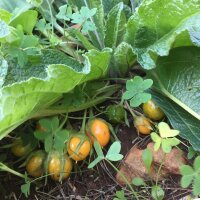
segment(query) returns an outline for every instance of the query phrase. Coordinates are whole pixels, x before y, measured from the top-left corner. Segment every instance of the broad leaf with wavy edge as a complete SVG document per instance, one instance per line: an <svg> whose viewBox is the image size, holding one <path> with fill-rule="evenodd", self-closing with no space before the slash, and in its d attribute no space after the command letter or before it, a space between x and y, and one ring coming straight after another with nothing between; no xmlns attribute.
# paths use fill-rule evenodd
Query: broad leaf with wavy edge
<svg viewBox="0 0 200 200"><path fill-rule="evenodd" d="M196 150L200 150L200 106L199 108L200 100L200 72L199 74L200 66L200 48L196 47L179 47L171 50L169 56L165 57L159 57L157 61L157 68L147 71L149 77L154 80L154 88L156 92L152 92L153 96L157 102L159 106L163 109L174 129L180 130L180 136L188 140L193 146Z"/></svg>
<svg viewBox="0 0 200 200"><path fill-rule="evenodd" d="M111 9L112 10L108 13L108 17L106 21L106 24L105 29L106 27L105 34L105 46L112 48L115 48L122 40L124 33L126 21L126 17L125 14L123 10L124 6L125 5L121 2Z"/></svg>
<svg viewBox="0 0 200 200"><path fill-rule="evenodd" d="M195 45L200 44L200 42L195 41L199 38L194 37L200 30L200 0L144 0L134 14L129 20L127 26L127 30L125 38L125 41L133 46L138 57L138 61L144 69L151 69L156 67L155 62L158 56L164 56L168 55L170 49L181 46L191 46L193 41Z"/></svg>
<svg viewBox="0 0 200 200"><path fill-rule="evenodd" d="M85 54L85 62L81 69L80 66L77 69L77 62L73 63L72 59L68 59L66 55L59 52L50 49L47 55L42 57L44 67L43 65L39 69L41 73L34 74L34 66L26 66L25 72L22 70L23 73L19 73L17 77L13 73L8 73L8 78L5 72L1 74L1 78L4 78L5 80L14 78L16 83L12 83L12 79L8 81L5 86L0 89L0 140L5 136L12 130L22 123L30 118L34 115L39 111L47 107L53 103L62 96L62 93L66 93L73 89L77 85L90 80L97 79L103 76L107 73L108 65L110 60L111 50L109 49L105 49L101 52L96 50L92 50ZM20 75L26 75L21 82L20 80ZM25 73L28 71L32 72L32 76L30 78L30 73ZM9 66L11 65L7 65L9 72ZM6 66L4 63L4 69ZM14 76L10 77L10 74ZM52 57L56 59L52 59Z"/></svg>
<svg viewBox="0 0 200 200"><path fill-rule="evenodd" d="M179 47L171 50L169 56L165 57L159 57L157 61L157 67L154 69L147 72L150 77L154 80L154 86L164 94L184 109L190 114L200 120L200 73L200 48L194 47Z"/></svg>

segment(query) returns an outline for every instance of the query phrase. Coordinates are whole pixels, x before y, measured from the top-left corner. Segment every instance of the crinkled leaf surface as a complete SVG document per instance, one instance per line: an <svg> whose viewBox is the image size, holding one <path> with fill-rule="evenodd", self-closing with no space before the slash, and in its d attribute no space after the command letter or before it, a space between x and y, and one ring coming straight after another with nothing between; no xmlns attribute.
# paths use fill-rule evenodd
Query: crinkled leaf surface
<svg viewBox="0 0 200 200"><path fill-rule="evenodd" d="M183 108L190 114L200 120L200 61L200 49L196 47L180 47L171 51L169 57L159 57L157 61L157 67L154 69L147 72L150 74L150 78L154 79L154 87L155 87Z"/></svg>
<svg viewBox="0 0 200 200"><path fill-rule="evenodd" d="M133 52L133 51L132 47L128 44L124 42L120 43L115 50L114 55L114 59L117 64L121 66L123 65L124 66L130 67L136 60L136 58Z"/></svg>
<svg viewBox="0 0 200 200"><path fill-rule="evenodd" d="M124 28L126 23L126 18L125 14L123 10L123 6L124 6L122 2L112 8L108 15L108 18L106 22L105 40L105 45L108 47L115 48L121 41L123 37L125 28L124 30Z"/></svg>
<svg viewBox="0 0 200 200"><path fill-rule="evenodd" d="M110 68L111 74L111 75L116 76L116 75L123 76L124 76L136 61L136 57L133 51L133 50L132 46L124 42L121 42L115 49L114 53L112 57L112 67Z"/></svg>
<svg viewBox="0 0 200 200"><path fill-rule="evenodd" d="M8 25L2 20L0 20L0 38L3 38L10 34L10 31Z"/></svg>
<svg viewBox="0 0 200 200"><path fill-rule="evenodd" d="M200 45L198 34L200 30L200 0L144 0L133 16L129 20L127 26L127 33L126 31L125 41L133 46L138 57L138 62L146 69L151 69L155 67L155 61L158 55L163 56L168 55L170 49L175 47L184 46L188 46L192 45L192 41L196 45Z"/></svg>
<svg viewBox="0 0 200 200"><path fill-rule="evenodd" d="M89 80L97 79L103 76L107 73L107 70L110 59L111 49L105 49L101 52L94 50L92 50L85 54L85 61L84 65L81 65L76 61L70 58L63 53L55 50L45 50L41 52L41 56L38 64L34 64L28 63L25 67L21 68L17 66L15 60L8 61L1 59L0 78L2 80L0 91L0 139L7 135L13 129L31 117L32 115L40 110L45 108L61 97L62 93L66 93L73 89L77 85Z"/></svg>
<svg viewBox="0 0 200 200"><path fill-rule="evenodd" d="M180 136L188 140L193 146L195 150L200 150L200 123L199 116L200 112L199 108L200 98L200 88L199 57L200 49L196 47L181 47L175 49L171 51L169 57L160 57L157 61L157 68L148 72L152 75L151 77L154 81L154 86L159 93L153 93L153 96L157 102L164 111L171 123L174 129L180 130Z"/></svg>
<svg viewBox="0 0 200 200"><path fill-rule="evenodd" d="M24 0L8 0L10 1L5 0L1 0L0 3L0 8L2 8L10 12L13 12L14 11L19 14L22 12L23 12L33 7L33 5L26 2L28 1Z"/></svg>
<svg viewBox="0 0 200 200"><path fill-rule="evenodd" d="M102 3L103 1L104 10L105 14L108 14L110 10L114 7L119 3L123 1L120 0L103 0Z"/></svg>

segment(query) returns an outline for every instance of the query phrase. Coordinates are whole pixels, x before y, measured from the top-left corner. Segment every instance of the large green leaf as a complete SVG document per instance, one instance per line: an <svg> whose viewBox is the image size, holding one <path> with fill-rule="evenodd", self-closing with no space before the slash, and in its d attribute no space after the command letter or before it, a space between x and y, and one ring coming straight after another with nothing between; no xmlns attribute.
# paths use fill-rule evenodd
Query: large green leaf
<svg viewBox="0 0 200 200"><path fill-rule="evenodd" d="M10 23L11 26L16 27L19 25L21 25L22 26L24 31L29 34L32 34L32 31L37 21L37 17L38 15L37 11L33 10L30 10L26 11L22 13L13 19L12 20Z"/></svg>
<svg viewBox="0 0 200 200"><path fill-rule="evenodd" d="M106 75L111 53L111 49L105 49L101 52L96 50L92 50L85 54L85 61L84 65L81 65L76 61L68 57L64 54L58 51L52 50L43 50L38 64L34 64L28 63L23 69L16 65L16 60L9 61L1 60L2 67L0 69L0 76L1 80L4 80L3 86L0 90L0 140L9 133L9 132L28 119L35 115L42 109L49 106L61 97L62 93L66 93L73 89L77 85L89 80L98 79L101 77Z"/></svg>
<svg viewBox="0 0 200 200"><path fill-rule="evenodd" d="M123 10L123 6L124 6L122 2L118 4L112 9L111 10L108 15L108 18L106 22L105 40L105 46L108 47L115 48L121 41L123 37L125 28L126 21L126 17L124 12Z"/></svg>
<svg viewBox="0 0 200 200"><path fill-rule="evenodd" d="M200 151L200 131L199 133L200 127L200 121L191 115L181 107L170 99L160 93L153 91L151 93L153 97L153 98L156 102L162 109L165 113L173 128L179 130L180 130L180 136L188 140L191 144L195 150Z"/></svg>
<svg viewBox="0 0 200 200"><path fill-rule="evenodd" d="M133 46L138 57L138 62L146 69L151 69L155 67L155 61L157 58L157 56L164 56L168 55L170 49L181 46L191 46L193 41L194 44L199 46L200 42L196 42L200 40L200 37L195 37L200 30L200 0L144 0L134 14L129 20L127 26L127 30L125 38L125 41Z"/></svg>
<svg viewBox="0 0 200 200"><path fill-rule="evenodd" d="M124 76L136 61L136 57L134 53L133 52L133 48L128 44L124 42L123 42L118 45L114 52L113 57L112 55L111 66L110 71L113 76Z"/></svg>
<svg viewBox="0 0 200 200"><path fill-rule="evenodd" d="M200 48L196 47L180 47L178 48L172 49L168 57L159 57L157 61L157 66L155 69L148 71L148 73L154 81L154 87L155 87L164 94L188 112L188 114L192 115L200 120L200 72Z"/></svg>
<svg viewBox="0 0 200 200"><path fill-rule="evenodd" d="M26 2L28 1L25 0L1 0L0 3L0 8L2 8L12 13L14 11L19 14L22 12L24 12L33 7L34 6Z"/></svg>
<svg viewBox="0 0 200 200"><path fill-rule="evenodd" d="M119 3L123 1L119 0L102 0L104 8L105 15L106 14L108 14L110 10L114 7Z"/></svg>
<svg viewBox="0 0 200 200"><path fill-rule="evenodd" d="M4 38L10 34L9 26L4 22L5 21L0 20L0 39Z"/></svg>
<svg viewBox="0 0 200 200"><path fill-rule="evenodd" d="M0 9L0 20L2 20L6 23L8 24L11 18L11 14L7 11L3 9Z"/></svg>
<svg viewBox="0 0 200 200"><path fill-rule="evenodd" d="M169 56L165 57L159 57L156 64L157 66L155 69L147 71L149 77L154 80L154 87L155 91L151 93L158 104L164 111L172 125L174 129L180 130L180 136L188 140L193 146L196 150L200 150L200 106L199 108L200 100L200 56L200 48L196 47L179 47L170 51Z"/></svg>

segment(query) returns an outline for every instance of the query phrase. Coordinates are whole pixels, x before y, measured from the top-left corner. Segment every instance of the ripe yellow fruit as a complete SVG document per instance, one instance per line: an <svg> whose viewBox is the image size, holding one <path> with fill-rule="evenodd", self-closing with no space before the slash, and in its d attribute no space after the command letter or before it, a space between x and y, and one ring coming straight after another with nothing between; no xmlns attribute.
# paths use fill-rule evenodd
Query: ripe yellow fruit
<svg viewBox="0 0 200 200"><path fill-rule="evenodd" d="M105 120L104 120L100 118L94 118L89 121L86 127L86 133L87 135L90 139L92 143L96 140L95 139L98 141L101 146L101 147L105 147L108 143L110 139L110 131L108 126Z"/></svg>
<svg viewBox="0 0 200 200"><path fill-rule="evenodd" d="M78 136L73 136L70 140L68 144L68 146L67 150L70 157L71 158L76 161L80 161L85 159L89 154L91 149L91 144L89 140L86 136L82 137L77 135Z"/></svg>
<svg viewBox="0 0 200 200"><path fill-rule="evenodd" d="M142 134L147 135L151 133L152 129L150 121L146 118L142 116L139 116L135 118L134 121L134 125L138 131L138 132Z"/></svg>
<svg viewBox="0 0 200 200"><path fill-rule="evenodd" d="M71 172L72 168L72 162L70 158L66 155L60 155L60 153L59 152L55 152L51 154L50 159L48 163L48 172L53 180L57 181L67 179L69 176Z"/></svg>
<svg viewBox="0 0 200 200"><path fill-rule="evenodd" d="M165 115L163 111L151 100L149 101L148 102L143 104L143 111L146 116L152 120L159 121L163 119Z"/></svg>

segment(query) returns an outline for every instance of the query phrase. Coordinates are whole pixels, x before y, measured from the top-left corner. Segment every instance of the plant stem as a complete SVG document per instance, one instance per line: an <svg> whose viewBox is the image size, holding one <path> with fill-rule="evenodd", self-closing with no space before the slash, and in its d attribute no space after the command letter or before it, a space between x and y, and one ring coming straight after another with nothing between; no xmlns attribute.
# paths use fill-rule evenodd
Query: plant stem
<svg viewBox="0 0 200 200"><path fill-rule="evenodd" d="M132 111L132 109L130 107L128 102L126 100L125 103L127 107L134 119L138 116Z"/></svg>
<svg viewBox="0 0 200 200"><path fill-rule="evenodd" d="M87 114L87 109L85 109L84 112L84 114L82 123L81 130L80 130L82 134L85 134L85 127Z"/></svg>
<svg viewBox="0 0 200 200"><path fill-rule="evenodd" d="M110 123L107 122L107 123L109 127L110 131L112 134L115 140L116 141L120 141L116 135L115 131L113 127Z"/></svg>
<svg viewBox="0 0 200 200"><path fill-rule="evenodd" d="M66 113L66 115L63 121L60 125L58 129L58 130L62 129L62 128L66 122L68 118L68 113Z"/></svg>
<svg viewBox="0 0 200 200"><path fill-rule="evenodd" d="M158 183L158 177L159 179L160 172L164 163L165 157L166 159L166 153L164 156L164 159L163 159L161 164L160 164L156 178L156 187Z"/></svg>
<svg viewBox="0 0 200 200"><path fill-rule="evenodd" d="M33 118L42 117L55 115L58 114L74 112L83 110L91 107L103 102L109 98L112 94L114 94L119 87L110 87L108 91L107 91L99 97L94 99L90 99L90 100L82 104L78 107L79 106L69 106L67 107L66 105L56 106L52 106L45 109L37 112L37 113L30 117Z"/></svg>
<svg viewBox="0 0 200 200"><path fill-rule="evenodd" d="M119 171L115 166L116 165L111 164L113 163L108 160L106 158L105 161L107 161L113 168L116 172L120 174L120 175L124 180L130 189L132 193L135 197L137 200L139 200L137 193L136 193L131 185L127 179L124 175L124 174Z"/></svg>
<svg viewBox="0 0 200 200"><path fill-rule="evenodd" d="M15 175L24 179L25 179L25 175L22 174L8 167L2 163L0 161L0 170L5 171L6 171Z"/></svg>

